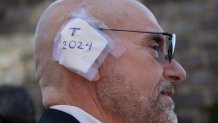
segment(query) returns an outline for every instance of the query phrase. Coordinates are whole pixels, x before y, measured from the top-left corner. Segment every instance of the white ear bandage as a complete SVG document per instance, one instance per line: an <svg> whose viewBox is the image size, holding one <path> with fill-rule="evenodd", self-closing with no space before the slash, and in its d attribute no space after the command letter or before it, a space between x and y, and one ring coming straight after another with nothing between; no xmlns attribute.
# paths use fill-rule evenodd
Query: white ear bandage
<svg viewBox="0 0 218 123"><path fill-rule="evenodd" d="M58 33L58 34L55 40L54 45L53 56L55 60L69 69L79 74L89 80L92 80L96 75L101 64L108 54L110 52L113 50L116 50L116 44L119 43L115 41L110 39L109 37L104 34L99 32L98 28L94 27L87 22L84 18L78 17L74 17L64 24Z"/></svg>

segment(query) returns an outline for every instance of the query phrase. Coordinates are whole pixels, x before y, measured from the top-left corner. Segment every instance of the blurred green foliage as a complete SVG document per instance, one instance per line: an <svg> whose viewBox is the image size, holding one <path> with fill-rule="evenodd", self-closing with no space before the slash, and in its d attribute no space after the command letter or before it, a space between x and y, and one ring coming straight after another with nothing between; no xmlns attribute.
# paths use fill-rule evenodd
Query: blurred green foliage
<svg viewBox="0 0 218 123"><path fill-rule="evenodd" d="M209 112L210 116L209 114L209 123L218 123L218 102L216 103L210 107Z"/></svg>

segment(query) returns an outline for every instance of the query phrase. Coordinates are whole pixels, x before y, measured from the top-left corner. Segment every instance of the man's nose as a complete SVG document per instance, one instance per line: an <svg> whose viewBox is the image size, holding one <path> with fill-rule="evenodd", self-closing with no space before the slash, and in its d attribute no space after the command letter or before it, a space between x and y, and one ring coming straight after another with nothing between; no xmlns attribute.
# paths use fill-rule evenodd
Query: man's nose
<svg viewBox="0 0 218 123"><path fill-rule="evenodd" d="M186 73L184 69L176 60L172 59L171 63L166 63L164 66L163 74L164 74L165 79L166 79L171 82L175 82L184 80L186 77Z"/></svg>

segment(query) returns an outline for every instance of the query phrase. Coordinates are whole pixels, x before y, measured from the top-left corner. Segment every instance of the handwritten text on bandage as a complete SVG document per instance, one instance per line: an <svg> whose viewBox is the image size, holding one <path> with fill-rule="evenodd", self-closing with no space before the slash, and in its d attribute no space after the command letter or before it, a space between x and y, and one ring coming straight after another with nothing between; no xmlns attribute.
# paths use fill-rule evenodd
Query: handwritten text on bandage
<svg viewBox="0 0 218 123"><path fill-rule="evenodd" d="M72 49L76 48L81 50L86 49L91 50L92 46L93 43L91 41L87 43L83 44L85 43L81 41L77 41L71 40L73 41L63 41L62 48L63 49ZM79 28L73 27L74 28L69 28L72 29L72 34L71 35L72 37L75 36L76 32L83 29Z"/></svg>

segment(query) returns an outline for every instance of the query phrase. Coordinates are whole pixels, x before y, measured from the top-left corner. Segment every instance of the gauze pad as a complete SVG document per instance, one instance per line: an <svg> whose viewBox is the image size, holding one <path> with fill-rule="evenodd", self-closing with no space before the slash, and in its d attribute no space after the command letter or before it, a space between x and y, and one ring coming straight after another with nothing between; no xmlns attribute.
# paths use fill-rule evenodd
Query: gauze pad
<svg viewBox="0 0 218 123"><path fill-rule="evenodd" d="M58 45L59 53L59 57L58 59L60 64L66 65L66 66L79 72L86 73L87 73L96 60L102 52L107 45L108 44L107 40L94 29L85 21L83 19L77 18L68 23L63 29L61 33L60 41Z"/></svg>
<svg viewBox="0 0 218 123"><path fill-rule="evenodd" d="M111 53L114 57L118 58L122 54L123 50L120 46L118 42L108 36L99 30L98 27L101 23L94 18L90 17L85 11L79 11L73 16L71 16L69 20L63 24L56 36L54 43L53 56L53 58L57 61L62 65L84 77L90 81L94 79L98 72L98 69L108 54L109 53ZM111 37L116 38L116 35Z"/></svg>

